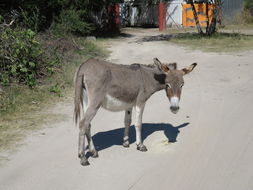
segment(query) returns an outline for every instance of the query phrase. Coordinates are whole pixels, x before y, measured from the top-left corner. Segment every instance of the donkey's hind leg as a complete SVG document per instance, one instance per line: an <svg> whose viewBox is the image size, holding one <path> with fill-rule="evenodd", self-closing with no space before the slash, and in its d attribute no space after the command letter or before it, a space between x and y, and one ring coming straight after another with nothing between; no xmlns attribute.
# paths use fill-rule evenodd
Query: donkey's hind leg
<svg viewBox="0 0 253 190"><path fill-rule="evenodd" d="M89 165L89 163L85 156L85 126L84 122L85 123L84 119L82 119L79 124L79 135L78 150L78 156L81 160L81 164L84 165Z"/></svg>
<svg viewBox="0 0 253 190"><path fill-rule="evenodd" d="M124 147L129 147L129 128L131 124L132 111L132 107L131 109L125 111L125 116L124 123L125 127L124 131L123 144Z"/></svg>
<svg viewBox="0 0 253 190"><path fill-rule="evenodd" d="M93 158L97 158L98 157L98 153L96 149L95 148L91 134L91 124L89 124L89 127L88 127L86 135L88 143L89 149L89 150L91 153Z"/></svg>
<svg viewBox="0 0 253 190"><path fill-rule="evenodd" d="M80 121L79 128L79 143L78 154L81 161L80 160L81 165L86 166L84 165L89 165L89 163L85 155L85 135L88 134L89 130L89 126L91 121L94 117L96 115L97 111L99 108L99 106L89 106L86 111L84 115L84 118Z"/></svg>

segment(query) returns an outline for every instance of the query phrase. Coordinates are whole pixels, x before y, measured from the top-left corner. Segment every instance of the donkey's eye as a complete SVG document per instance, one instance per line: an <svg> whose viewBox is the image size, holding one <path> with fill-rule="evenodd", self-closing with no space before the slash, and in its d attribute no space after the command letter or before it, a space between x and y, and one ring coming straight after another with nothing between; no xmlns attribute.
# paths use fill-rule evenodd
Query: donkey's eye
<svg viewBox="0 0 253 190"><path fill-rule="evenodd" d="M180 86L181 89L184 85L184 84L183 82Z"/></svg>
<svg viewBox="0 0 253 190"><path fill-rule="evenodd" d="M166 85L167 88L171 88L171 86L168 82Z"/></svg>

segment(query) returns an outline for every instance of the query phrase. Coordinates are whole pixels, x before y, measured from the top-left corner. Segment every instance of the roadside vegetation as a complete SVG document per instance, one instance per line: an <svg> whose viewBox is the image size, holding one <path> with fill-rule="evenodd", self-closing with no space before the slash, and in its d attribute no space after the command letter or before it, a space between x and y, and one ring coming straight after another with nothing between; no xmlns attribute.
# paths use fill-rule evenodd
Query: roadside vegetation
<svg viewBox="0 0 253 190"><path fill-rule="evenodd" d="M101 48L98 48L97 42L92 42L86 41L84 37L79 37L74 39L79 42L77 47L70 47L69 40L61 42L61 46L58 46L59 50L58 51L62 50L63 57L59 55L54 63L50 63L50 72L48 72L46 76L40 77L36 79L36 84L32 86L26 85L26 83L15 82L11 81L8 85L2 85L3 92L2 90L0 97L0 151L5 150L10 150L15 147L17 142L25 136L28 131L37 129L44 124L58 119L65 116L49 113L42 111L46 108L49 108L57 102L62 101L72 101L72 99L65 99L68 97L72 97L73 91L73 78L77 67L83 62L90 57L97 57L101 58L106 56L106 52Z"/></svg>
<svg viewBox="0 0 253 190"><path fill-rule="evenodd" d="M193 50L198 50L210 52L227 52L244 51L253 50L253 35L248 34L244 34L232 32L231 33L225 32L216 32L216 33L209 37L201 36L199 34L195 33L184 33L178 34L171 38L170 42L180 45Z"/></svg>
<svg viewBox="0 0 253 190"><path fill-rule="evenodd" d="M93 2L80 0L73 2L69 0L59 1L36 1L4 1L0 6L0 110L0 153L4 150L11 150L16 147L16 143L25 136L28 131L36 129L46 122L49 122L63 116L49 114L42 110L49 107L59 101L65 101L67 97L72 96L73 86L73 78L77 67L83 62L90 57L96 57L103 58L107 53L102 49L100 40L87 40L86 35L98 35L98 31L102 32L104 30L89 17L88 11L94 10L98 11L107 5L93 1Z"/></svg>
<svg viewBox="0 0 253 190"><path fill-rule="evenodd" d="M253 0L244 0L244 6L241 14L243 19L245 20L243 21L247 24L251 23L252 25L253 23Z"/></svg>

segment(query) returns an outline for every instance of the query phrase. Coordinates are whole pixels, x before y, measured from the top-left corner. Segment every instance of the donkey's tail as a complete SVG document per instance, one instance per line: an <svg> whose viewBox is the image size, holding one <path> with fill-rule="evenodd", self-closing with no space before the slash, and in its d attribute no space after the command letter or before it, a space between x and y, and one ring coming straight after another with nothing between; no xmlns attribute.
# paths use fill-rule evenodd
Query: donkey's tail
<svg viewBox="0 0 253 190"><path fill-rule="evenodd" d="M80 66L76 73L75 78L75 87L74 104L74 117L75 123L76 125L80 117L81 108L83 108L83 88L85 88L84 84L83 83L83 76L80 72Z"/></svg>

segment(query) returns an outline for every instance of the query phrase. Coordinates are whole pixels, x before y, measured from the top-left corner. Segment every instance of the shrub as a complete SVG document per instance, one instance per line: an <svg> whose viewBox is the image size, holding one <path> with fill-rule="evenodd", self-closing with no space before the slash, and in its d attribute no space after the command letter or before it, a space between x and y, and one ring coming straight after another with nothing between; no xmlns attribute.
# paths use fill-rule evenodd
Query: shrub
<svg viewBox="0 0 253 190"><path fill-rule="evenodd" d="M35 32L29 29L23 29L19 28L13 29L9 28L5 28L0 34L0 83L4 85L8 85L11 81L15 81L21 83L23 83L29 86L33 86L36 84L36 80L39 76L44 75L47 71L48 67L50 67L47 62L43 56L43 52L40 43L36 39Z"/></svg>
<svg viewBox="0 0 253 190"><path fill-rule="evenodd" d="M21 23L20 25L25 28L30 29L33 31L37 32L36 33L42 28L41 24L42 25L45 19L45 16L41 15L38 8L36 7L35 7L25 10L21 8L20 9Z"/></svg>
<svg viewBox="0 0 253 190"><path fill-rule="evenodd" d="M253 14L253 0L244 0L244 7L249 10L250 10L251 14Z"/></svg>
<svg viewBox="0 0 253 190"><path fill-rule="evenodd" d="M53 26L53 31L58 35L63 36L69 33L75 33L83 35L88 34L90 33L92 29L91 25L84 21L83 19L85 16L85 11L81 10L62 10L58 18Z"/></svg>
<svg viewBox="0 0 253 190"><path fill-rule="evenodd" d="M244 0L244 7L243 14L244 18L247 23L253 23L253 0Z"/></svg>

